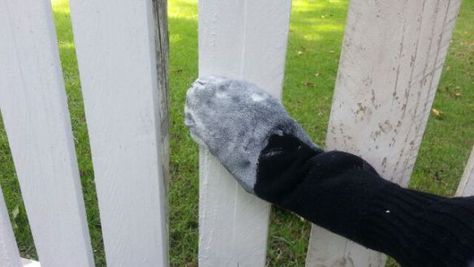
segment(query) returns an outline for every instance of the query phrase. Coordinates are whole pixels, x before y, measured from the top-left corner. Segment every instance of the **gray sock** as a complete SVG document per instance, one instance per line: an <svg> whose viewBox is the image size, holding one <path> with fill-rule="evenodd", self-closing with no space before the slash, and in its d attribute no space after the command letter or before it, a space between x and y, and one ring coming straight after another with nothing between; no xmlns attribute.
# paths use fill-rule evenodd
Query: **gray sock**
<svg viewBox="0 0 474 267"><path fill-rule="evenodd" d="M209 150L238 181L245 190L252 193L256 178L257 163L260 153L267 144L270 136L275 135L293 135L312 147L316 147L301 127L287 113L279 101L255 85L244 81L234 80L216 76L209 76L200 78L194 82L187 92L185 111L185 125L189 128L191 135L195 141Z"/></svg>

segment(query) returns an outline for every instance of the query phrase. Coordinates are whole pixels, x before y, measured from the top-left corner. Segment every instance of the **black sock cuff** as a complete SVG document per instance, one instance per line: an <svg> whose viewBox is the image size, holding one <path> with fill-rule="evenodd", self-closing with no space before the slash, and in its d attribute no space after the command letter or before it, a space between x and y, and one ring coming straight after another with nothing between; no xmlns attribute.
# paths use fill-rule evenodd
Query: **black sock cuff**
<svg viewBox="0 0 474 267"><path fill-rule="evenodd" d="M267 146L260 153L257 169L257 180L254 189L255 194L261 198L278 205L291 191L292 193L305 176L305 172L309 171L310 166L305 166L309 159L322 152L322 150L312 148L294 136L288 135L278 136L280 135L273 135L269 138Z"/></svg>
<svg viewBox="0 0 474 267"><path fill-rule="evenodd" d="M467 266L469 261L474 258L474 197L451 199L403 188L380 177L374 169L360 157L347 153L336 151L325 152L312 149L293 136L274 136L260 155L255 192L259 197L296 213L314 223L365 246L385 253L393 257L404 266Z"/></svg>
<svg viewBox="0 0 474 267"><path fill-rule="evenodd" d="M474 257L474 198L463 198L451 199L403 188L391 183L381 190L375 193L369 204L369 208L361 221L358 235L356 239L367 246L384 252L395 258L404 266L466 266L469 259Z"/></svg>

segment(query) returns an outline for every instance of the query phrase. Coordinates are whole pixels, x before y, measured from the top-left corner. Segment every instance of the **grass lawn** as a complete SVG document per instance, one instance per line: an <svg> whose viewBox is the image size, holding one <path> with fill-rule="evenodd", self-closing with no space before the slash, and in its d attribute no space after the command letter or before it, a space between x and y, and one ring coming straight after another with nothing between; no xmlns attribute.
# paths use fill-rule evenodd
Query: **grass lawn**
<svg viewBox="0 0 474 267"><path fill-rule="evenodd" d="M453 195L474 142L474 27L474 0L464 0L454 34L448 57L433 107L443 112L443 117L430 117L411 182L410 187L443 195ZM171 266L197 266L198 218L198 147L192 142L183 123L183 108L185 91L197 75L197 0L169 0L171 128L171 153L170 218ZM283 101L291 115L301 123L316 143L324 144L347 9L347 1L331 0L294 0L292 11ZM90 152L71 27L67 0L55 0L53 4L62 64L73 128L88 219L97 266L105 266L105 261ZM272 212L267 262L269 266L303 266L305 258L310 227L309 223L275 207ZM36 254L7 141L6 135L0 120L0 180L22 257L35 258ZM396 266L391 260L387 265Z"/></svg>

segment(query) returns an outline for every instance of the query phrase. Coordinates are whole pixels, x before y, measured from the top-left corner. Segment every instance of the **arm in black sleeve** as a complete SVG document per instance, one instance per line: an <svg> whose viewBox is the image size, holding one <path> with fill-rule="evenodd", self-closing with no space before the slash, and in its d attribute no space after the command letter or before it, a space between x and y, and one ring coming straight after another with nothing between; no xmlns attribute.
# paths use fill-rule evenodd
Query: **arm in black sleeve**
<svg viewBox="0 0 474 267"><path fill-rule="evenodd" d="M185 122L194 140L212 153L244 188L248 192L298 214L312 222L368 247L388 254L405 266L466 266L474 257L474 198L445 198L402 188L381 178L369 164L357 156L337 151L325 152L317 148L298 123L289 116L280 102L254 84L218 76L208 76L197 79L186 93Z"/></svg>
<svg viewBox="0 0 474 267"><path fill-rule="evenodd" d="M466 266L474 260L474 197L458 198L447 198L403 188L381 178L377 172L364 160L352 154L336 151L324 152L311 148L295 137L274 135L269 139L269 143L260 154L257 172L257 180L254 188L255 194L261 198L294 212L314 223L367 247L384 253L393 257L403 266Z"/></svg>

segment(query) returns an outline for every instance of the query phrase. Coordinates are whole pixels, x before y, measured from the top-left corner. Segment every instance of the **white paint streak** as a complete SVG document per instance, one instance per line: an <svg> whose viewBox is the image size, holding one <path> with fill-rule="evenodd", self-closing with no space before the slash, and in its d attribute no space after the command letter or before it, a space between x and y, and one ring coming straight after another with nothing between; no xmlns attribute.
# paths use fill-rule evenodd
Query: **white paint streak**
<svg viewBox="0 0 474 267"><path fill-rule="evenodd" d="M261 95L256 94L252 94L251 97L251 99L255 102L259 102L265 99L265 97Z"/></svg>
<svg viewBox="0 0 474 267"><path fill-rule="evenodd" d="M44 266L63 266L67 262L71 266L94 266L92 255L72 133L58 51L57 41L52 18L50 0L28 0L22 1L0 0L0 106L30 225L38 254Z"/></svg>
<svg viewBox="0 0 474 267"><path fill-rule="evenodd" d="M37 261L32 260L28 259L21 258L21 263L23 267L41 267L41 264Z"/></svg>
<svg viewBox="0 0 474 267"><path fill-rule="evenodd" d="M155 53L156 45L167 45L157 38L158 32L156 28L152 1L72 0L71 5L71 12L87 121L88 125L107 263L108 266L168 266L167 199L166 195L167 157L167 126L165 90L166 82L158 78L159 71L163 71L165 61L157 61ZM159 52L166 53L165 47Z"/></svg>
<svg viewBox="0 0 474 267"><path fill-rule="evenodd" d="M474 146L473 148L467 163L460 183L456 193L456 196L473 196L474 194Z"/></svg>
<svg viewBox="0 0 474 267"><path fill-rule="evenodd" d="M284 68L290 10L291 4L289 0L282 1L260 0L248 2L239 1L201 0L199 4L199 76L218 75L248 80L266 89L275 97L280 97ZM265 262L269 212L270 208L268 204L245 192L222 166L205 150L201 148L200 157L200 210L199 265L204 267L209 266L264 266Z"/></svg>
<svg viewBox="0 0 474 267"><path fill-rule="evenodd" d="M459 7L460 0L442 1L395 1L383 0L373 1L353 0L350 4L332 109L326 142L328 148L346 151L359 155L371 163L384 178L406 186L410 177L438 83L450 38ZM385 257L316 226L313 226L306 266L382 266L385 262Z"/></svg>

